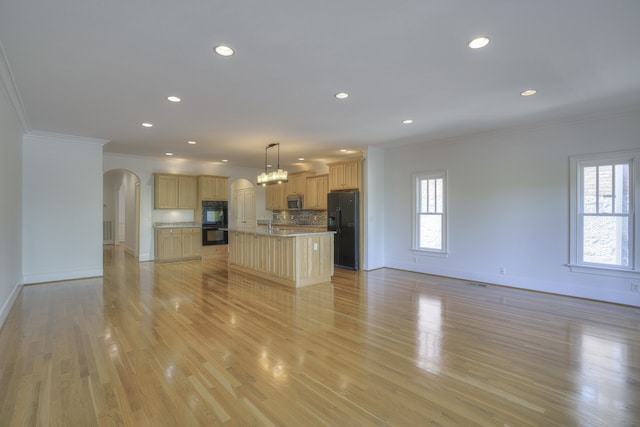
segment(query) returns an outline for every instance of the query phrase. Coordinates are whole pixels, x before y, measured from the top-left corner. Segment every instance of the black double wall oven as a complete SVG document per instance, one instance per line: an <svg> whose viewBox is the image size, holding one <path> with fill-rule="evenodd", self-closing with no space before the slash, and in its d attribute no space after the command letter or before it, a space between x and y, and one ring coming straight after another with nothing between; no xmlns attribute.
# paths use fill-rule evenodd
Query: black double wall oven
<svg viewBox="0 0 640 427"><path fill-rule="evenodd" d="M226 201L202 201L202 246L226 244L228 243L228 233L227 229L228 225L228 206Z"/></svg>

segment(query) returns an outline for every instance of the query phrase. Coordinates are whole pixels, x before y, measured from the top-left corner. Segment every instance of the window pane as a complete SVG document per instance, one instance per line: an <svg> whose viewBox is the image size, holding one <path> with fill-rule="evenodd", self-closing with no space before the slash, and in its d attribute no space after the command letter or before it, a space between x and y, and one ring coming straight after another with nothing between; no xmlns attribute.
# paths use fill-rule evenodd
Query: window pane
<svg viewBox="0 0 640 427"><path fill-rule="evenodd" d="M443 213L443 180L441 179L435 179L436 183L435 184L437 197L436 200L435 212L438 213Z"/></svg>
<svg viewBox="0 0 640 427"><path fill-rule="evenodd" d="M596 200L597 178L596 172L597 168L595 167L585 167L583 170L583 213L596 213Z"/></svg>
<svg viewBox="0 0 640 427"><path fill-rule="evenodd" d="M428 205L427 207L428 199L428 180L420 180L420 212L423 213L428 212Z"/></svg>
<svg viewBox="0 0 640 427"><path fill-rule="evenodd" d="M437 196L436 193L435 184L435 180L431 179L428 182L429 195L428 193L429 200L428 207L428 212L435 212L435 201Z"/></svg>
<svg viewBox="0 0 640 427"><path fill-rule="evenodd" d="M442 249L442 215L424 215L420 215L419 248Z"/></svg>
<svg viewBox="0 0 640 427"><path fill-rule="evenodd" d="M598 187L597 195L598 201L598 213L613 213L613 169L612 165L606 165L604 166L599 166L598 169L597 183Z"/></svg>
<svg viewBox="0 0 640 427"><path fill-rule="evenodd" d="M604 264L614 266L629 266L628 217L600 216L584 216L583 221L583 261L589 263Z"/></svg>

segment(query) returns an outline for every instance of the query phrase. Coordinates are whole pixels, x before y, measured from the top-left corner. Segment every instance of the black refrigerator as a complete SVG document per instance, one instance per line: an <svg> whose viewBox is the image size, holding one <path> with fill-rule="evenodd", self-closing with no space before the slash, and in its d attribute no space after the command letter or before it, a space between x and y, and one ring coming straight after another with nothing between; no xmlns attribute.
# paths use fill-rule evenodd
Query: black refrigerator
<svg viewBox="0 0 640 427"><path fill-rule="evenodd" d="M359 191L338 191L328 193L327 206L327 212L328 222L327 227L328 231L335 231L334 238L334 266L346 268L355 270L359 269Z"/></svg>

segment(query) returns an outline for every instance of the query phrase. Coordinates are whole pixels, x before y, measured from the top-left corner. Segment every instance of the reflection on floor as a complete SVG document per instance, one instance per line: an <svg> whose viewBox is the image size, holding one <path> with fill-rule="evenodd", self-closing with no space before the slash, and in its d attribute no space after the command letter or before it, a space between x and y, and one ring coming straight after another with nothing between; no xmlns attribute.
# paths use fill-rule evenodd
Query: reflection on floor
<svg viewBox="0 0 640 427"><path fill-rule="evenodd" d="M153 425L267 425L271 426L346 425L485 425L489 426L634 425L640 420L640 309L490 286L469 286L468 282L387 269L365 272L337 269L333 282L293 290L265 280L228 270L225 258L162 264L139 263L116 246L104 246L105 277L24 287L0 334L0 425Z"/></svg>

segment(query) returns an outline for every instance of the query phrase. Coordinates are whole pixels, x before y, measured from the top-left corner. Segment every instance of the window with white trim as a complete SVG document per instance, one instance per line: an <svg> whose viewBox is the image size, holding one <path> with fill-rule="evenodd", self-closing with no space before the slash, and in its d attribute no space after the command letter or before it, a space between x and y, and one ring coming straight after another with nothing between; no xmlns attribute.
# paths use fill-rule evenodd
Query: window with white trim
<svg viewBox="0 0 640 427"><path fill-rule="evenodd" d="M570 266L574 269L585 272L590 269L594 272L607 270L611 272L631 273L638 272L637 246L638 240L638 229L635 217L637 209L637 192L640 187L638 183L638 163L640 159L640 151L627 151L623 152L571 157L571 223Z"/></svg>
<svg viewBox="0 0 640 427"><path fill-rule="evenodd" d="M445 254L447 249L447 218L446 171L440 171L431 173L417 174L414 179L415 190L414 241L414 250L427 251Z"/></svg>

